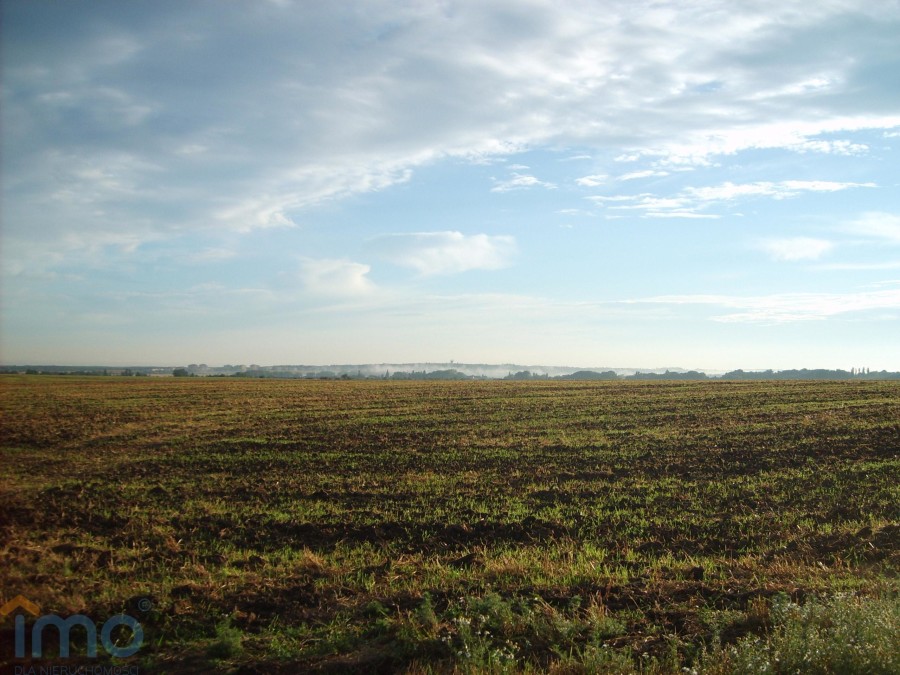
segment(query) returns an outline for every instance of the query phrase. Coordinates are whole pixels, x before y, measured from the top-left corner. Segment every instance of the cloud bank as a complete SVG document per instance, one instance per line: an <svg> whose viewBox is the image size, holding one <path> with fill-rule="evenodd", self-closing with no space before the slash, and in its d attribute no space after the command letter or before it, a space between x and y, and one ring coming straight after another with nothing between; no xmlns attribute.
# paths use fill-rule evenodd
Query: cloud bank
<svg viewBox="0 0 900 675"><path fill-rule="evenodd" d="M900 18L897 2L751 2L738 6L723 0L706 0L685 6L617 0L598 7L577 1L481 2L459 0L440 3L229 3L216 8L216 22L208 22L204 7L190 3L167 4L164 12L154 3L55 6L56 20L42 23L24 2L5 7L7 55L3 63L4 221L9 239L55 247L71 231L112 240L126 228L141 240L187 228L223 228L241 232L294 225L303 209L350 195L379 190L409 180L412 170L450 156L476 160L545 145L613 150L624 158L655 158L661 166L693 166L748 149L783 148L802 153L856 153L866 148L840 135L867 129L891 131L900 125L900 91L872 57L895 44ZM524 173L493 186L498 191L548 184ZM790 185L749 188L787 196ZM662 208L669 216L689 213L679 208ZM827 43L816 36L830 30Z"/></svg>

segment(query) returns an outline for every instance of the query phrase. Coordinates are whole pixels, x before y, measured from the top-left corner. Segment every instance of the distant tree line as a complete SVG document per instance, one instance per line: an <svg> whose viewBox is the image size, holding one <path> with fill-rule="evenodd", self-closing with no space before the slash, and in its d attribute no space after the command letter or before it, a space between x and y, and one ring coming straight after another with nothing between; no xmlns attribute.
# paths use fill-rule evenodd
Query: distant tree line
<svg viewBox="0 0 900 675"><path fill-rule="evenodd" d="M710 379L709 376L702 372L696 371L679 372L666 370L664 373L644 372L637 372L632 375L624 376L621 379L632 380L703 380Z"/></svg>
<svg viewBox="0 0 900 675"><path fill-rule="evenodd" d="M609 371L599 372L587 370L576 371L570 374L555 376L551 376L547 374L533 373L527 370L509 374L503 379L508 380L616 380L621 378L613 371Z"/></svg>
<svg viewBox="0 0 900 675"><path fill-rule="evenodd" d="M556 376L534 373L526 370L508 374L504 379L509 380L682 380L859 380L886 380L900 379L900 372L880 371L870 371L866 369L840 370L818 369L798 369L778 371L771 370L759 371L745 371L740 369L725 373L720 376L711 376L697 370L687 371L643 372L639 371L629 375L619 375L613 371L600 372L585 370L577 371L570 374Z"/></svg>
<svg viewBox="0 0 900 675"><path fill-rule="evenodd" d="M151 371L158 370L154 368L141 369L123 368L108 368L98 367L77 369L56 366L22 367L11 366L11 367L0 368L0 374L54 375L91 376L115 376L138 377L149 376Z"/></svg>
<svg viewBox="0 0 900 675"><path fill-rule="evenodd" d="M314 371L280 370L276 367L252 366L248 369L228 373L216 372L217 369L192 365L185 368L130 367L126 368L90 367L74 368L62 366L9 366L0 368L0 374L107 376L128 376L170 375L176 377L226 377L292 379L322 379L443 380L481 380L496 379L485 375L470 375L453 368L430 371L385 371L383 375L363 374L362 368L352 371L348 368L339 372L325 369ZM866 368L854 368L850 370L833 369L801 369L752 371L736 370L712 376L697 370L685 371L639 372L622 376L611 370L603 371L581 370L556 376L524 370L509 373L500 379L519 381L552 380L587 381L640 380L890 380L900 380L900 372L870 370Z"/></svg>
<svg viewBox="0 0 900 675"><path fill-rule="evenodd" d="M325 370L302 373L265 369L249 370L233 373L228 377L248 378L303 379L340 379L347 380L351 379L412 380L457 380L490 379L483 376L474 376L466 374L454 369L449 369L430 371L397 371L392 373L388 371L379 376L369 374L363 375L360 370L355 373L347 372L338 373L330 370Z"/></svg>
<svg viewBox="0 0 900 675"><path fill-rule="evenodd" d="M737 380L766 380L770 379L779 380L849 380L853 379L874 380L900 379L900 372L880 371L870 371L866 369L855 370L801 369L797 370L769 371L749 371L737 370L723 374L720 379Z"/></svg>

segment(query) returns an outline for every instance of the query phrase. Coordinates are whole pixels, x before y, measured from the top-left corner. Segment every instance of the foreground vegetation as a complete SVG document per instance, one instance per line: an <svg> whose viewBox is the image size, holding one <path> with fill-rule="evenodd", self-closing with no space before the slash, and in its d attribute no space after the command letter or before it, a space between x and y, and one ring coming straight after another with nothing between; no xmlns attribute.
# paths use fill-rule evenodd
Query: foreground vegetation
<svg viewBox="0 0 900 675"><path fill-rule="evenodd" d="M893 382L425 382L63 377L11 375L0 377L0 604L21 593L47 613L88 615L100 622L121 611L138 618L146 634L140 651L125 661L149 672L239 671L244 672L683 672L898 672L900 621L896 577L900 560L900 384ZM14 666L12 621L0 630L0 662ZM72 663L85 655L74 632L73 659L43 662Z"/></svg>

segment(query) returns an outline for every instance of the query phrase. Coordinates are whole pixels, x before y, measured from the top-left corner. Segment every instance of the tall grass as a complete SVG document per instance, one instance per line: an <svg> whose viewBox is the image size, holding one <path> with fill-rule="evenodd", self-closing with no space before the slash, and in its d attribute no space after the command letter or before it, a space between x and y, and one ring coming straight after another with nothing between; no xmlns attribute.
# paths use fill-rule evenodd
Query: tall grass
<svg viewBox="0 0 900 675"><path fill-rule="evenodd" d="M728 647L717 646L702 659L702 664L691 672L707 675L744 675L752 673L760 675L798 673L848 675L894 675L900 672L900 600L897 596L866 599L841 594L828 599L811 601L801 605L793 603L785 596L777 597L770 612L775 625L768 635L747 637Z"/></svg>

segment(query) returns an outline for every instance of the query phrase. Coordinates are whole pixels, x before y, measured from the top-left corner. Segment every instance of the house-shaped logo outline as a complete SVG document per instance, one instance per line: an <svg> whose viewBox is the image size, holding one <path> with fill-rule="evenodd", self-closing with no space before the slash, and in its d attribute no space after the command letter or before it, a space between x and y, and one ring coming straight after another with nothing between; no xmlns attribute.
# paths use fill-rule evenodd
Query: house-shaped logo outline
<svg viewBox="0 0 900 675"><path fill-rule="evenodd" d="M7 602L0 607L0 622L9 615L15 612L19 608L23 609L35 617L41 613L39 607L24 596L20 594Z"/></svg>

